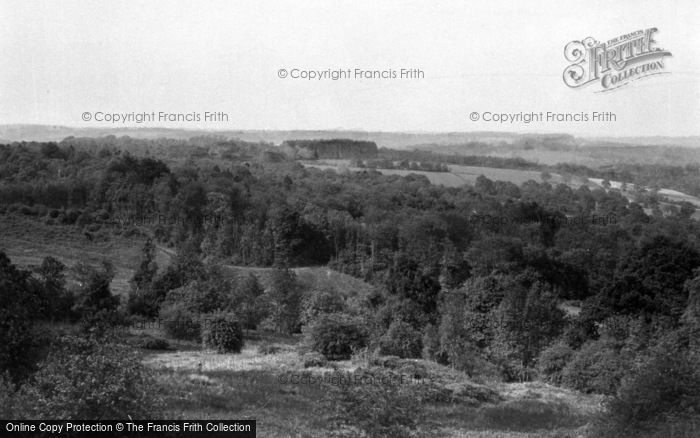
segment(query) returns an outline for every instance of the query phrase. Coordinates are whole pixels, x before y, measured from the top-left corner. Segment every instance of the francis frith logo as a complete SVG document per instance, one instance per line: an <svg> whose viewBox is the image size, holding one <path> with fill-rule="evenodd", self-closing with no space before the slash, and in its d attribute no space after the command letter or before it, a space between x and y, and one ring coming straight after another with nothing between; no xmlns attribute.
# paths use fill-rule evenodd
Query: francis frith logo
<svg viewBox="0 0 700 438"><path fill-rule="evenodd" d="M655 75L667 73L664 58L672 53L659 47L654 38L658 28L650 28L621 35L605 42L598 41L591 37L580 40L572 41L565 46L565 57L571 64L564 70L563 77L565 84L572 88L578 88L586 85L597 84L600 88L598 92L614 90L627 85L639 79Z"/></svg>

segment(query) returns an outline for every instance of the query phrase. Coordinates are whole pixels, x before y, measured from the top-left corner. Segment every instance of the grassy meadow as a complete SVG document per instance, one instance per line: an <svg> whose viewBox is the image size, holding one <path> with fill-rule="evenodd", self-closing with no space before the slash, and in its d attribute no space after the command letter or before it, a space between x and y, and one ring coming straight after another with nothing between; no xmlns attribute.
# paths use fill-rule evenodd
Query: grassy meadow
<svg viewBox="0 0 700 438"><path fill-rule="evenodd" d="M143 361L154 370L162 391L167 417L187 419L258 419L259 437L331 437L336 429L333 420L333 388L331 383L297 384L291 383L308 373L318 379L333 372L350 373L369 364L361 358L335 362L322 367L304 368L302 356L306 349L302 338L254 332L248 332L245 346L240 354L218 354L204 350L196 343L170 340L171 350L145 353ZM504 384L472 381L463 374L432 362L405 359L400 361L404 367L410 363L424 371L423 381L410 379L404 384L434 386L434 390L446 393L447 397L426 404L416 436L447 437L523 438L528 437L578 437L601 409L601 397L582 394L537 382ZM480 401L464 394L486 394ZM153 336L164 336L157 328L147 332ZM347 436L359 436L357 431L350 428Z"/></svg>

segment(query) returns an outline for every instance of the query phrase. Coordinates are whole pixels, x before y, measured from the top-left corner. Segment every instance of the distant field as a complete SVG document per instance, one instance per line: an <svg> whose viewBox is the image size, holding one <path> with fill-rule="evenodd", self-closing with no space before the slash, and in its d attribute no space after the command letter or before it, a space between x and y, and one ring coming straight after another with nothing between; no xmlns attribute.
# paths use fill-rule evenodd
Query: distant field
<svg viewBox="0 0 700 438"><path fill-rule="evenodd" d="M586 154L578 154L572 151L559 151L536 149L522 150L502 152L490 152L483 155L504 158L521 158L527 161L547 165L554 165L562 163L566 163L582 165L591 167L595 167L602 164L608 164L607 160L602 162L594 156L590 156Z"/></svg>
<svg viewBox="0 0 700 438"><path fill-rule="evenodd" d="M541 176L541 172L536 171L483 167L471 166L449 165L450 172L471 184L475 183L477 178L482 175L494 181L509 181L519 186L528 181L533 180L537 182L543 182ZM556 174L551 174L551 178L549 181L553 183L564 182L563 176Z"/></svg>
<svg viewBox="0 0 700 438"><path fill-rule="evenodd" d="M448 187L458 187L467 184L472 186L480 174L492 180L498 180L511 181L519 185L528 180L533 179L538 182L542 181L539 172L484 167L480 167L449 165L450 172L436 172L390 169L374 169L385 175L393 175L406 176L411 174L422 175L426 177L432 184L441 185ZM310 162L304 162L303 166L316 168L324 170L330 169L340 171L345 170L355 172L360 172L370 170L364 168L350 167L345 164L317 164Z"/></svg>
<svg viewBox="0 0 700 438"><path fill-rule="evenodd" d="M433 184L451 187L458 187L466 184L473 185L481 174L494 181L510 181L519 186L527 181L532 180L542 183L541 172L525 170L455 165L447 165L451 172L435 172L391 169L375 169L381 173L387 175L393 175L406 176L412 174L423 175ZM326 160L322 163L305 161L301 163L305 166L326 170L349 171L356 172L367 171L368 169L348 166L349 160ZM561 175L551 174L550 183L565 183L565 179ZM586 182L582 180L575 180L576 187Z"/></svg>
<svg viewBox="0 0 700 438"><path fill-rule="evenodd" d="M539 183L544 182L541 176L541 172L525 170L470 166L448 165L450 172L435 172L389 169L374 169L380 173L386 175L393 175L406 176L412 174L423 175L433 184L449 187L457 187L465 185L473 185L479 176L483 175L487 178L494 181L509 181L519 186L528 181L533 180ZM368 169L348 166L350 160L325 160L319 163L307 161L302 162L303 166L327 170L358 172L367 171ZM567 179L557 173L551 173L551 178L547 181L553 184L565 184L575 189L583 185L587 185L591 187L602 187L603 179L571 177ZM667 189L661 189L658 193L663 196L671 203L689 202L695 206L700 208L700 199L678 191ZM612 188L620 189L623 182L617 181L610 181ZM700 219L700 211L695 216ZM632 188L632 184L627 185Z"/></svg>

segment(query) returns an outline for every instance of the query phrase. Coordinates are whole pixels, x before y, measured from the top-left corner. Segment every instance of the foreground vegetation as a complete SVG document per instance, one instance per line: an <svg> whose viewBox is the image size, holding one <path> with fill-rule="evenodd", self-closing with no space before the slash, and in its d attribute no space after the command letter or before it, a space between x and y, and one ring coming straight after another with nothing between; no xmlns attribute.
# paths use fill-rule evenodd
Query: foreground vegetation
<svg viewBox="0 0 700 438"><path fill-rule="evenodd" d="M522 434L561 436L693 436L700 411L698 361L700 318L700 230L691 205L647 214L644 207L610 186L597 189L529 181L520 185L478 177L473 186L438 187L419 176L384 176L376 173L342 174L306 168L267 146L205 138L184 142L68 138L60 144L18 144L1 147L0 213L13 231L1 237L8 253L32 265L20 268L2 252L0 256L0 367L4 373L0 415L63 418L117 418L128 415L192 417L208 415L258 419L269 435L326 436L331 429L348 436L418 436L436 431L444 436ZM297 377L325 376L331 383L289 385ZM20 235L19 226L46 237L44 258L40 239ZM366 384L340 385L332 383L348 373ZM183 156L160 152L165 144L181 149ZM75 234L87 256L77 255ZM55 247L64 240L68 249Z"/></svg>

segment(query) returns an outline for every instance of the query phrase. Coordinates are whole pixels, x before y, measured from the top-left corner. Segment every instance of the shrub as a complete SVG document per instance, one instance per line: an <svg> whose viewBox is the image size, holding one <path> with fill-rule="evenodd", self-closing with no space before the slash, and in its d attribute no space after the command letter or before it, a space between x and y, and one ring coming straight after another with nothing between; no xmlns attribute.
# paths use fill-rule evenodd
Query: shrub
<svg viewBox="0 0 700 438"><path fill-rule="evenodd" d="M75 298L75 309L81 317L90 317L94 314L101 311L116 311L120 302L120 298L112 294L110 288L110 284L115 274L113 266L105 259L99 269L84 262L77 263L72 269L74 273L79 286L76 291Z"/></svg>
<svg viewBox="0 0 700 438"><path fill-rule="evenodd" d="M279 346L268 344L259 347L258 352L261 354L266 355L275 354L281 351L281 349Z"/></svg>
<svg viewBox="0 0 700 438"><path fill-rule="evenodd" d="M370 359L369 364L371 365L385 368L394 369L399 367L401 363L401 359L397 356L374 356Z"/></svg>
<svg viewBox="0 0 700 438"><path fill-rule="evenodd" d="M564 369L574 355L574 350L563 342L559 342L554 344L546 349L542 351L538 359L538 371L543 380L556 385L562 384L562 374Z"/></svg>
<svg viewBox="0 0 700 438"><path fill-rule="evenodd" d="M121 418L127 415L137 418L147 418L157 412L157 400L152 397L153 392L149 377L137 356L129 348L105 342L64 336L54 345L54 349L40 365L32 380L17 389L6 376L0 375L0 415L4 418L37 419L43 418L88 419L100 419Z"/></svg>
<svg viewBox="0 0 700 438"><path fill-rule="evenodd" d="M0 251L0 373L7 371L14 381L18 381L26 377L33 369L37 358L39 343L36 334L34 323L41 308L42 301L38 289L30 280L30 272L15 268L4 253Z"/></svg>
<svg viewBox="0 0 700 438"><path fill-rule="evenodd" d="M418 380L423 379L429 376L429 373L425 365L417 361L411 360L401 360L396 370L398 372L403 375L408 376L413 379L417 379Z"/></svg>
<svg viewBox="0 0 700 438"><path fill-rule="evenodd" d="M86 211L82 213L77 217L75 222L78 226L83 227L84 227L95 222L94 221L93 215Z"/></svg>
<svg viewBox="0 0 700 438"><path fill-rule="evenodd" d="M693 418L698 421L697 415L700 411L700 371L697 367L697 362L690 355L669 348L655 352L652 357L629 378L624 381L617 396L610 400L605 418L605 434L609 436L639 436L641 432L661 427L665 423L682 423Z"/></svg>
<svg viewBox="0 0 700 438"><path fill-rule="evenodd" d="M367 384L351 385L333 385L328 392L333 407L334 415L333 419L339 430L343 430L350 436L360 436L400 438L409 437L420 423L422 411L421 400L417 400L412 385L400 385L401 377L387 370L376 369L359 369L353 377L354 381L371 382ZM357 433L357 428L363 433Z"/></svg>
<svg viewBox="0 0 700 438"><path fill-rule="evenodd" d="M629 367L629 362L618 349L615 343L605 340L598 340L584 344L562 371L562 384L577 390L589 393L614 394L619 386L622 379Z"/></svg>
<svg viewBox="0 0 700 438"><path fill-rule="evenodd" d="M131 289L128 295L126 308L129 314L133 315L150 316L158 314L158 303L156 299L153 295L150 290L137 290Z"/></svg>
<svg viewBox="0 0 700 438"><path fill-rule="evenodd" d="M367 343L367 333L361 322L357 319L344 314L329 314L327 315L322 315L310 324L307 333L307 337L312 350L322 354L327 360L345 360L350 359L354 351L365 347Z"/></svg>
<svg viewBox="0 0 700 438"><path fill-rule="evenodd" d="M137 341L136 346L139 348L149 350L165 350L169 349L170 345L166 339L149 336L143 336Z"/></svg>
<svg viewBox="0 0 700 438"><path fill-rule="evenodd" d="M135 351L125 346L99 340L70 337L64 337L41 365L30 384L25 384L16 395L18 403L24 406L22 416L26 418L59 418L69 420L78 419L85 420L134 418L139 419L153 418L158 413L159 401L152 395L158 392L153 389L152 378Z"/></svg>
<svg viewBox="0 0 700 438"><path fill-rule="evenodd" d="M234 314L221 312L207 315L203 318L202 333L202 341L204 347L213 349L219 353L239 353L243 345L243 334L240 322Z"/></svg>
<svg viewBox="0 0 700 438"><path fill-rule="evenodd" d="M190 311L182 304L172 304L161 309L160 314L160 318L163 323L164 328L167 334L175 339L192 340L201 341L201 326L200 319L198 315Z"/></svg>
<svg viewBox="0 0 700 438"><path fill-rule="evenodd" d="M110 331L124 326L128 324L126 316L120 310L114 310L100 309L91 314L84 314L80 321L80 327L83 332L101 336Z"/></svg>
<svg viewBox="0 0 700 438"><path fill-rule="evenodd" d="M0 373L0 418L20 418L16 409L16 394L15 396L16 387L13 383L9 373Z"/></svg>
<svg viewBox="0 0 700 438"><path fill-rule="evenodd" d="M317 367L322 367L326 365L327 361L325 357L321 354L317 352L311 352L303 355L302 358L303 366L304 368Z"/></svg>
<svg viewBox="0 0 700 438"><path fill-rule="evenodd" d="M196 313L212 313L223 309L225 300L222 282L194 280L183 286L172 289L168 291L163 302L164 305L181 304L185 306L189 310ZM157 301L157 294L152 290L146 295Z"/></svg>
<svg viewBox="0 0 700 438"><path fill-rule="evenodd" d="M35 204L33 207L34 215L39 216L46 216L48 209L45 205L41 204Z"/></svg>
<svg viewBox="0 0 700 438"><path fill-rule="evenodd" d="M77 221L78 217L82 214L80 210L68 209L65 213L63 217L62 222L67 225L73 225Z"/></svg>
<svg viewBox="0 0 700 438"><path fill-rule="evenodd" d="M423 347L421 334L407 323L402 321L394 321L389 327L387 331L379 340L379 352L383 355L394 355L403 358L420 358Z"/></svg>

